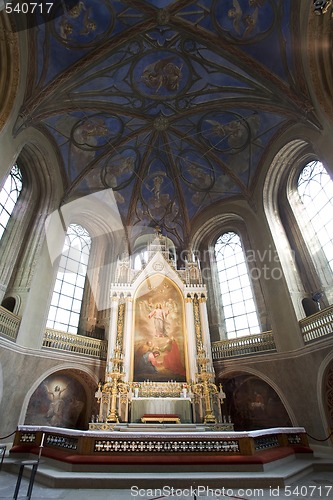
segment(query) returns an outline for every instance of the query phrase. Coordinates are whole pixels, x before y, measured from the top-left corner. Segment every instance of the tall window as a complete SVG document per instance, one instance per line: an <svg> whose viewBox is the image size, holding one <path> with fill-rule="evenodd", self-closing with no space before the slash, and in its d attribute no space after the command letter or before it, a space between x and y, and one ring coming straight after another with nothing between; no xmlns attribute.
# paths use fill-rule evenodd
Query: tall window
<svg viewBox="0 0 333 500"><path fill-rule="evenodd" d="M0 192L0 239L2 237L20 194L22 189L22 175L20 170L18 166L14 165L12 168L10 173L7 178L3 187Z"/></svg>
<svg viewBox="0 0 333 500"><path fill-rule="evenodd" d="M260 328L249 275L244 252L240 238L235 232L226 232L219 237L215 245L215 253L218 271L221 294L226 330L228 338L233 338L260 333Z"/></svg>
<svg viewBox="0 0 333 500"><path fill-rule="evenodd" d="M313 161L305 166L298 179L298 193L309 217L313 230L314 236L318 241L329 263L331 269L333 272L333 182L320 161Z"/></svg>
<svg viewBox="0 0 333 500"><path fill-rule="evenodd" d="M91 243L91 239L89 233L81 226L72 223L68 228L61 257L47 322L47 327L72 333L77 333L79 323L81 307L84 289Z"/></svg>

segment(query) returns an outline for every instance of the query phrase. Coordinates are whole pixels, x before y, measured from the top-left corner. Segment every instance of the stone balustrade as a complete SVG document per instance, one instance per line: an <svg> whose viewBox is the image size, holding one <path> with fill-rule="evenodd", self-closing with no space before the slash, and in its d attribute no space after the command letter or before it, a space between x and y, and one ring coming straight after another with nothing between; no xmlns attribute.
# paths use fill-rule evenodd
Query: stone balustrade
<svg viewBox="0 0 333 500"><path fill-rule="evenodd" d="M101 359L106 359L107 351L107 341L92 338L75 334L67 333L62 331L50 329L46 329L43 341L43 349L52 349L64 351L68 351L72 353L94 357Z"/></svg>
<svg viewBox="0 0 333 500"><path fill-rule="evenodd" d="M219 360L221 359L239 356L245 356L251 354L257 354L269 351L276 351L276 348L272 331L268 331L268 332L236 338L223 340L212 343L212 352L213 360Z"/></svg>
<svg viewBox="0 0 333 500"><path fill-rule="evenodd" d="M15 341L16 339L20 324L21 318L17 316L11 312L1 306L0 307L0 334L11 339Z"/></svg>
<svg viewBox="0 0 333 500"><path fill-rule="evenodd" d="M333 305L321 310L314 314L299 321L300 326L303 337L305 343L312 341L327 335L333 333Z"/></svg>
<svg viewBox="0 0 333 500"><path fill-rule="evenodd" d="M272 331L268 331L263 333L236 338L223 340L212 343L212 354L214 360L263 353L269 351L276 351L276 348ZM48 348L96 357L100 359L106 359L107 349L107 341L50 329L46 329L43 341L43 348ZM333 306L329 306L315 314L303 319L299 322L305 344L333 333ZM21 318L4 308L0 306L0 335L15 341L19 329Z"/></svg>

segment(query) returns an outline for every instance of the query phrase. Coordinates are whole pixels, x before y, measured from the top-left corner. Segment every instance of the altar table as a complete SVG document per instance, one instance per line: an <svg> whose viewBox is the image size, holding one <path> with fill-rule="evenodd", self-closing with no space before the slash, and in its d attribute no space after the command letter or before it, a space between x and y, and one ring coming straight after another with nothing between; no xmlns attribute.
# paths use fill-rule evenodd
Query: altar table
<svg viewBox="0 0 333 500"><path fill-rule="evenodd" d="M177 415L179 416L181 423L192 423L192 419L191 398L175 398L169 397L159 398L139 397L137 398L133 398L131 404L131 413L130 420L132 423L141 422L141 418L145 415L154 414L158 414L167 416L168 414Z"/></svg>

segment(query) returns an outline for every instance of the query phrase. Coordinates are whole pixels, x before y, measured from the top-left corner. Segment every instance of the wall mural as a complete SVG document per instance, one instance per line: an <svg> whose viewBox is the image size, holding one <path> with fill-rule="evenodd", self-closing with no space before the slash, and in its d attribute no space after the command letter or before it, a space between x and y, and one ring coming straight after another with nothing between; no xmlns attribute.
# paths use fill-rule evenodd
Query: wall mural
<svg viewBox="0 0 333 500"><path fill-rule="evenodd" d="M285 408L279 397L272 387L258 377L251 375L240 375L222 381L223 387L226 397L222 410L225 415L230 415L236 430L251 430L275 427L291 427L292 424Z"/></svg>
<svg viewBox="0 0 333 500"><path fill-rule="evenodd" d="M185 344L183 301L181 293L171 281L159 274L146 280L141 287L135 302L134 353L134 373L133 380L138 381L148 380L158 382L174 380L180 382L186 380Z"/></svg>
<svg viewBox="0 0 333 500"><path fill-rule="evenodd" d="M124 225L131 227L133 240L140 233L142 226L153 227L158 224L178 248L185 248L189 239L191 220L218 202L233 197L251 198L260 170L265 163L266 150L290 122L312 122L312 106L303 84L301 95L295 92L295 82L305 80L295 59L289 25L294 3L289 0L203 0L194 3L169 0L144 0L137 2L102 0L67 0L57 4L54 18L48 23L40 22L33 43L36 48L36 59L23 105L14 129L16 134L28 127L34 127L44 132L57 147L67 187L63 202L111 187Z"/></svg>
<svg viewBox="0 0 333 500"><path fill-rule="evenodd" d="M25 421L25 425L45 425L57 427L74 428L81 428L84 424L84 414L86 395L84 388L77 380L62 373L60 374L53 374L46 378L37 388L31 396L27 410Z"/></svg>
<svg viewBox="0 0 333 500"><path fill-rule="evenodd" d="M323 390L324 398L324 405L326 413L328 420L328 424L331 429L333 428L333 361L331 361L326 371L324 382L324 392Z"/></svg>

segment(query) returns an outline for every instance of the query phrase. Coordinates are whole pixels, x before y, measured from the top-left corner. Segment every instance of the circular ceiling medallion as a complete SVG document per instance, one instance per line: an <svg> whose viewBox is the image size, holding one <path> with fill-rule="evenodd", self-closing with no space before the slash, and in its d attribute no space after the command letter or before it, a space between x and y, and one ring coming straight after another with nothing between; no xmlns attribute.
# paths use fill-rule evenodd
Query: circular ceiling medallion
<svg viewBox="0 0 333 500"><path fill-rule="evenodd" d="M162 51L151 51L139 60L134 67L132 75L133 84L141 95L147 96L163 100L169 98L182 92L187 83L188 77L188 69L183 58L179 56L176 52Z"/></svg>

